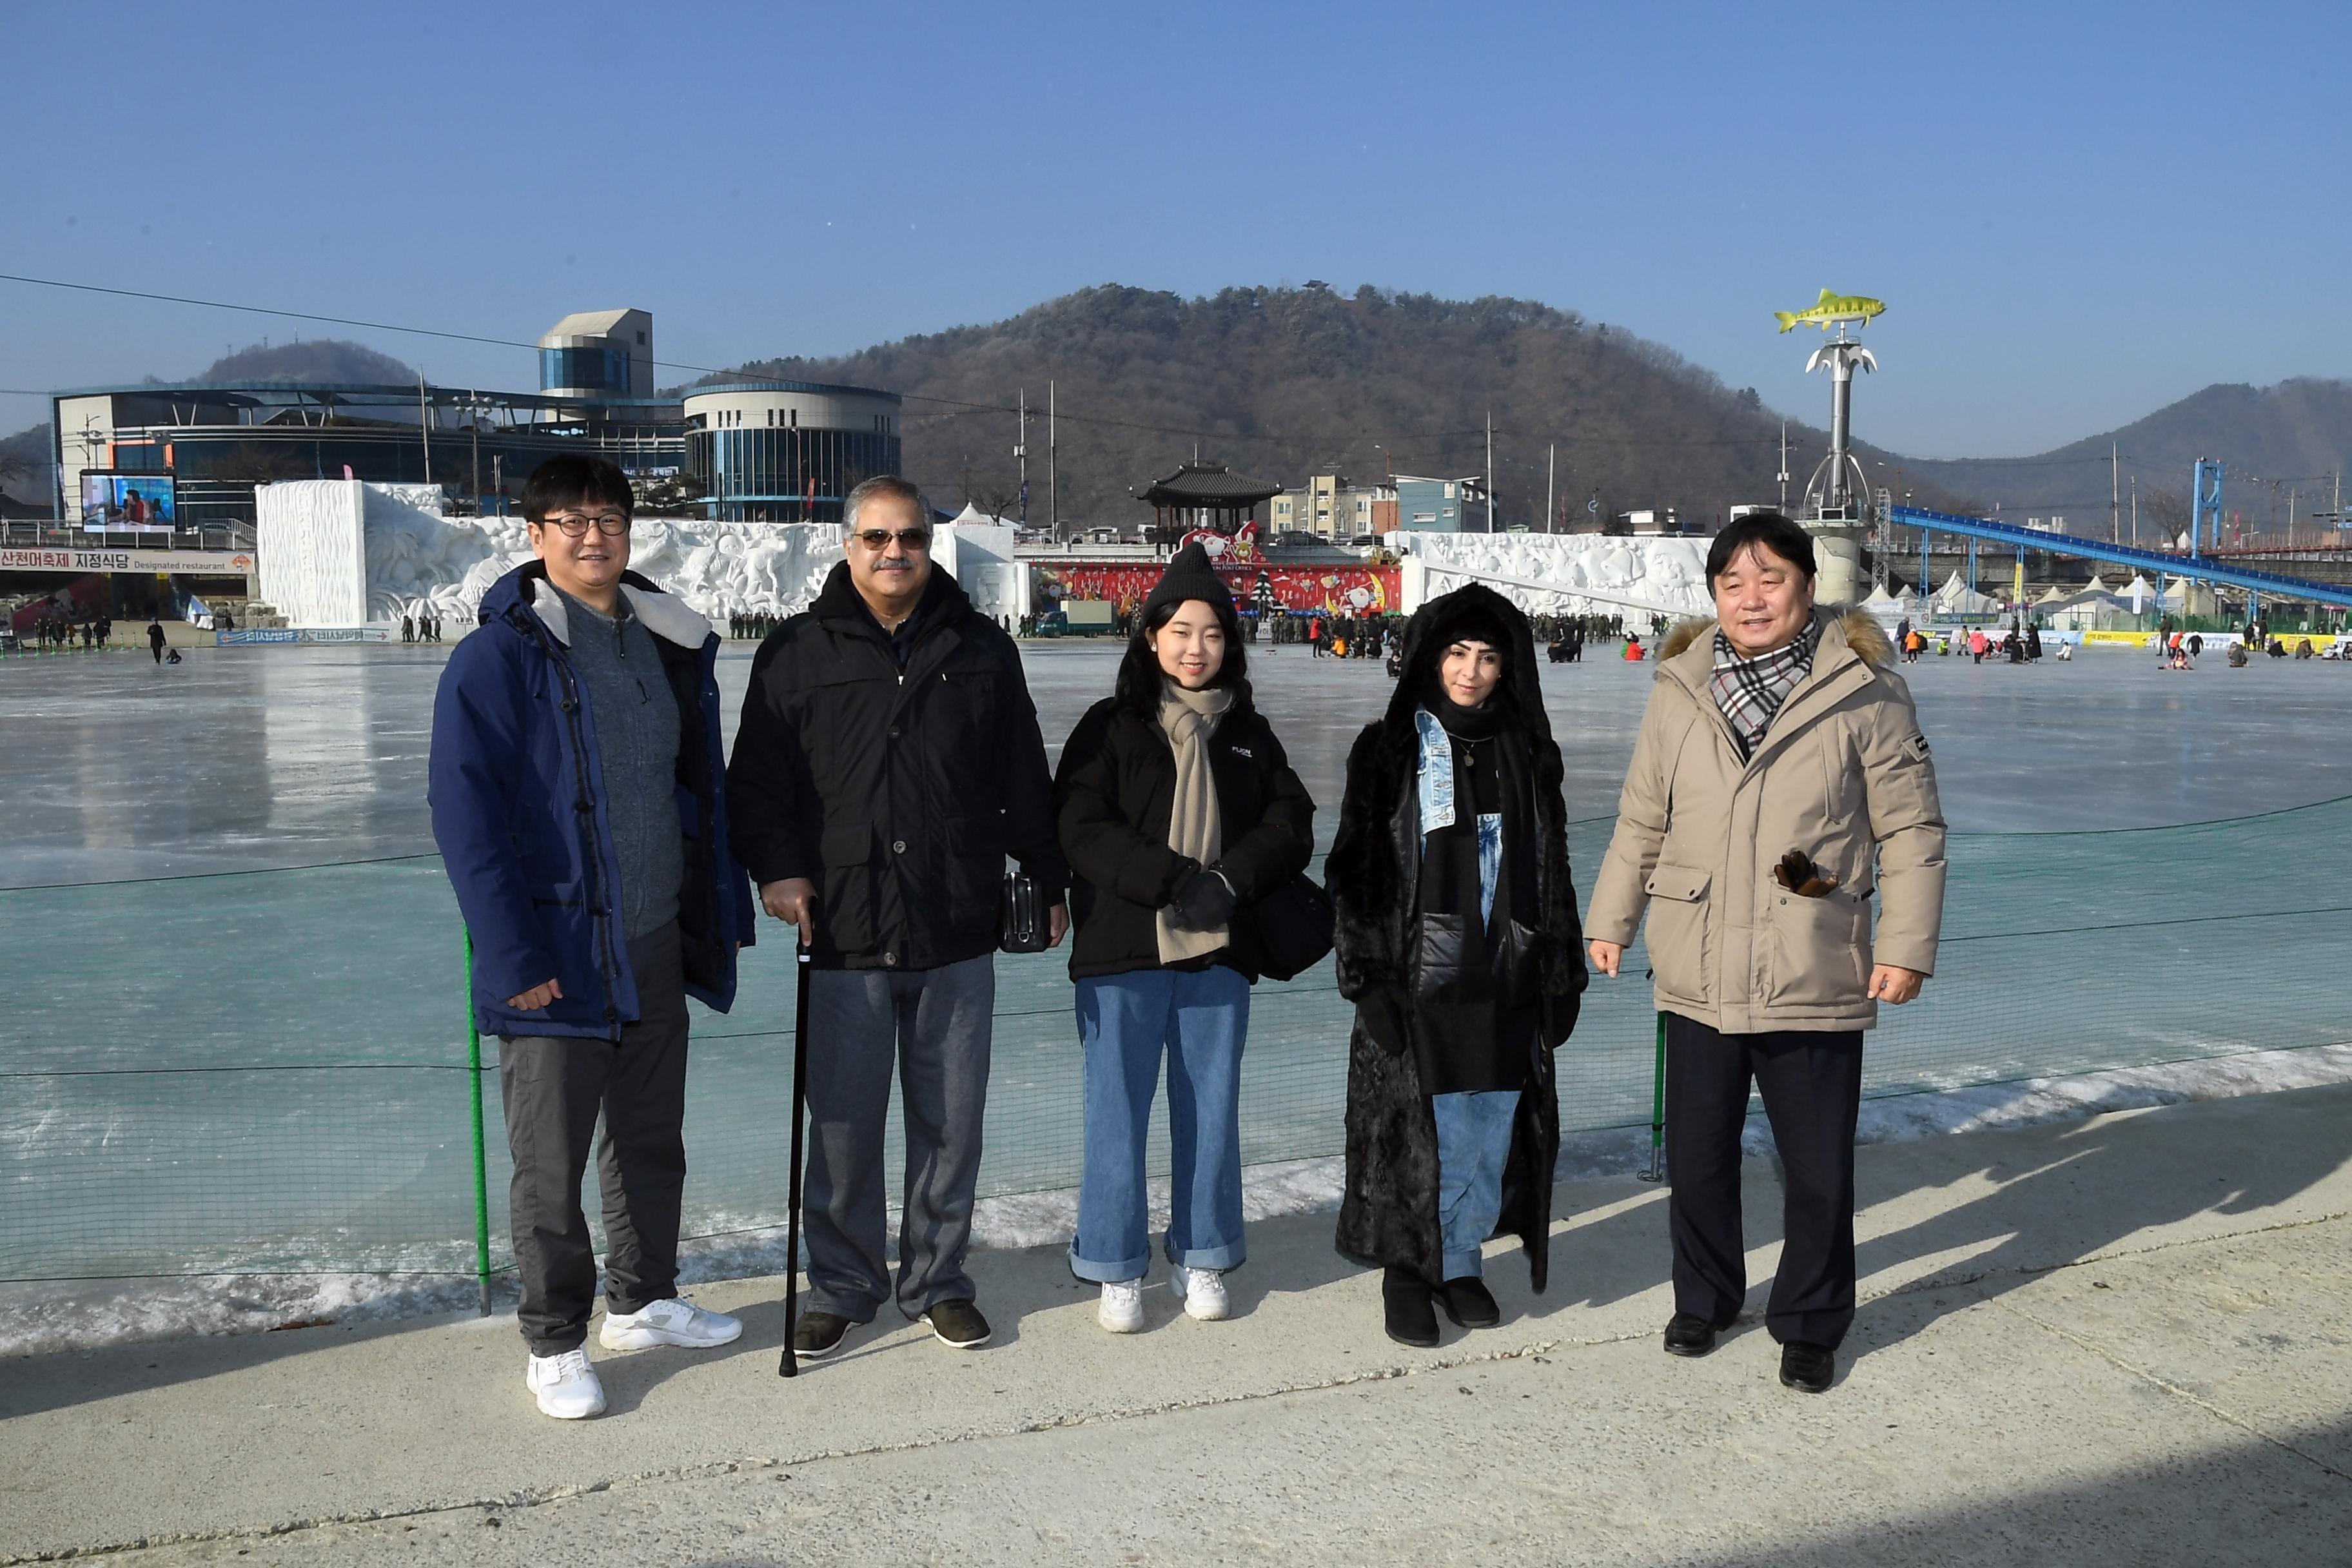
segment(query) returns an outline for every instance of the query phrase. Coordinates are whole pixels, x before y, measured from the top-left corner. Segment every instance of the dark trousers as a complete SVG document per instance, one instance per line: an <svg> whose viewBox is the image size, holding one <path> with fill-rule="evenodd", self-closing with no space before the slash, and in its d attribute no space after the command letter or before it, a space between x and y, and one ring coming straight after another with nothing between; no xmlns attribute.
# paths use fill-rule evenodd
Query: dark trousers
<svg viewBox="0 0 2352 1568"><path fill-rule="evenodd" d="M994 984L992 954L921 971L819 970L811 974L809 1074L806 1095L811 1139L803 1190L803 1218L810 1285L807 1307L866 1324L892 1298L910 1321L943 1300L972 1300L976 1288L963 1268L971 1228L991 1055ZM895 1064L905 1131L904 1194L898 1240L899 1268L894 1292L886 1258L885 1126Z"/></svg>
<svg viewBox="0 0 2352 1568"><path fill-rule="evenodd" d="M1726 1326L1738 1314L1747 1292L1740 1194L1741 1141L1751 1080L1759 1091L1784 1172L1783 1251L1767 1309L1767 1327L1774 1340L1837 1347L1853 1321L1855 1302L1854 1139L1861 1088L1862 1032L1783 1032L1733 1036L1669 1013L1665 1089L1665 1130L1670 1181L1670 1219L1675 1308Z"/></svg>
<svg viewBox="0 0 2352 1568"><path fill-rule="evenodd" d="M624 1026L620 1041L524 1036L502 1037L500 1087L513 1169L509 1219L522 1294L519 1323L535 1355L552 1356L583 1344L596 1290L596 1261L580 1199L583 1178L601 1112L604 1134L595 1141L606 1242L605 1290L608 1310L625 1314L675 1294L681 1200L686 1164L682 1135L688 1030L677 927L672 922L627 944L641 1005L641 1018Z"/></svg>

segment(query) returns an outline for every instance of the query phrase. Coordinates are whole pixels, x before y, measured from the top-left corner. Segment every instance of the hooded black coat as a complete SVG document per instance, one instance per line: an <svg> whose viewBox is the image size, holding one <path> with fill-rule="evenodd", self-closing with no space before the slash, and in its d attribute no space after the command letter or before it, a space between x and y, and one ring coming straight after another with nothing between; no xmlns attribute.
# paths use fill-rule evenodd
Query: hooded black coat
<svg viewBox="0 0 2352 1568"><path fill-rule="evenodd" d="M1426 603L1405 627L1400 680L1384 716L1362 731L1350 751L1339 821L1327 864L1327 887L1335 903L1337 968L1340 993L1360 1005L1351 1034L1346 1114L1346 1182L1336 1241L1339 1252L1361 1265L1406 1268L1434 1285L1442 1280L1443 1245L1437 1203L1438 1155L1434 1118L1411 1039L1383 1045L1365 1021L1367 1005L1409 994L1418 926L1415 892L1421 864L1415 713L1457 628L1475 617L1505 626L1511 642L1497 700L1509 703L1525 740L1533 783L1541 1026L1532 1047L1505 1171L1496 1235L1515 1234L1524 1243L1534 1290L1544 1290L1559 1116L1551 1053L1572 1029L1587 978L1577 904L1566 847L1561 757L1543 708L1532 634L1523 614L1493 591L1474 584ZM1409 1006L1402 1011L1407 1031L1416 1026Z"/></svg>

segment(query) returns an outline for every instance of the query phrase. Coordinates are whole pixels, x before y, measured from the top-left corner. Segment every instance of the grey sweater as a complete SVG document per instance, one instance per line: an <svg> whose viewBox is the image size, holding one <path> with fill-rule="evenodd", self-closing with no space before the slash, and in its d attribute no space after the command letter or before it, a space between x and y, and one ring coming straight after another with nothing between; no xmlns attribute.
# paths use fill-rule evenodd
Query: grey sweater
<svg viewBox="0 0 2352 1568"><path fill-rule="evenodd" d="M619 867L621 911L625 937L639 938L676 919L683 871L682 827L675 794L682 723L652 635L635 617L624 595L612 617L565 594L572 662L581 679L601 758L602 782Z"/></svg>

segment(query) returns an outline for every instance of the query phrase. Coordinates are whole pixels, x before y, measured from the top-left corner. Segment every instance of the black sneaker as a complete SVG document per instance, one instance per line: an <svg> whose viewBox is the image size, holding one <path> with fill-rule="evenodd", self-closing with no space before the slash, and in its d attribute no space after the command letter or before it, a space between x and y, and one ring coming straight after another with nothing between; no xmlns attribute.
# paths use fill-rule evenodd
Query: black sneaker
<svg viewBox="0 0 2352 1568"><path fill-rule="evenodd" d="M1664 1330L1664 1347L1668 1353L1687 1358L1704 1357L1716 1348L1719 1326L1696 1314L1677 1311L1671 1318Z"/></svg>
<svg viewBox="0 0 2352 1568"><path fill-rule="evenodd" d="M941 1342L958 1349L974 1349L985 1344L991 1337L991 1329L985 1318L971 1300L955 1299L935 1302L925 1313L935 1337Z"/></svg>
<svg viewBox="0 0 2352 1568"><path fill-rule="evenodd" d="M1382 1287L1386 1333L1395 1342L1416 1348L1431 1348L1439 1344L1439 1333L1430 1288L1420 1277L1403 1269L1391 1268L1384 1270Z"/></svg>
<svg viewBox="0 0 2352 1568"><path fill-rule="evenodd" d="M1496 1326L1502 1321L1499 1307L1481 1279L1474 1277L1464 1277L1445 1281L1441 1287L1436 1299L1456 1327L1483 1328Z"/></svg>
<svg viewBox="0 0 2352 1568"><path fill-rule="evenodd" d="M819 1360L831 1355L841 1349L851 1323L845 1317L826 1311L815 1310L798 1313L793 1336L793 1347L795 1357L803 1360Z"/></svg>
<svg viewBox="0 0 2352 1568"><path fill-rule="evenodd" d="M1790 1342L1783 1345L1780 1378L1784 1386L1810 1394L1819 1394L1830 1390L1835 1376L1834 1353L1830 1348L1799 1342Z"/></svg>

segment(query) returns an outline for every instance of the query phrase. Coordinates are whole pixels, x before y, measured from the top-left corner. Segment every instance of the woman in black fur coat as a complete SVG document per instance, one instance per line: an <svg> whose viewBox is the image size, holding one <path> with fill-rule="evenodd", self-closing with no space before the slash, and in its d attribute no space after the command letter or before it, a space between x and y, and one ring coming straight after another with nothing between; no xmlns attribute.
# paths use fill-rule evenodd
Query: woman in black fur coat
<svg viewBox="0 0 2352 1568"><path fill-rule="evenodd" d="M1401 678L1384 718L1365 728L1353 746L1326 883L1336 905L1339 988L1356 1006L1348 1085L1346 1184L1336 1245L1351 1260L1381 1267L1387 1332L1403 1344L1437 1343L1436 1306L1461 1327L1494 1325L1500 1311L1480 1279L1480 1242L1499 1233L1522 1239L1535 1291L1544 1290L1559 1119L1551 1053L1571 1032L1587 977L1566 845L1561 760L1543 709L1531 628L1516 605L1475 584L1426 603L1404 629Z"/></svg>

